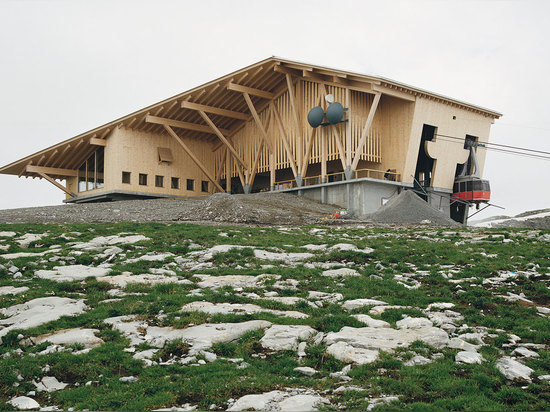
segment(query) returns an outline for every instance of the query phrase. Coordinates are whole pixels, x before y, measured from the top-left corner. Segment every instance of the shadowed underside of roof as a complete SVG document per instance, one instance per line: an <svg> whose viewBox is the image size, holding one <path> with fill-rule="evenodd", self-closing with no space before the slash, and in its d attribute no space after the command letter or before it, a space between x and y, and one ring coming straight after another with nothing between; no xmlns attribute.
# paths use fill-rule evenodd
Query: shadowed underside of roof
<svg viewBox="0 0 550 412"><path fill-rule="evenodd" d="M413 101L418 96L428 98L476 112L488 117L497 118L502 114L493 111L438 95L383 78L370 76L296 62L275 57L271 57L200 86L145 108L62 142L0 168L0 173L22 176L39 177L38 168L48 168L48 174L55 178L63 178L69 175L67 171L76 169L100 146L104 146L106 137L116 128L123 127L149 133L166 133L163 124L168 120L176 127L185 129L185 138L212 141L220 141L210 122L214 124L225 137L230 137L239 130L252 116L248 103L243 97L243 92L247 92L253 105L259 112L269 104L270 100L287 91L287 74L297 78L341 86L372 93L380 92Z"/></svg>

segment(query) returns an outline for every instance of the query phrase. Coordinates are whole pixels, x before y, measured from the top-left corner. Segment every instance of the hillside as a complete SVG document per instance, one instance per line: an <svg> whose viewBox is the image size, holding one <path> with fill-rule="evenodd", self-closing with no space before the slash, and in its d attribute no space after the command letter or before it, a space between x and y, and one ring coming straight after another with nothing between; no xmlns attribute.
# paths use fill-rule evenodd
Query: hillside
<svg viewBox="0 0 550 412"><path fill-rule="evenodd" d="M500 228L507 227L522 228L545 229L550 229L550 209L540 209L542 210L527 211L512 217L508 216L497 216L485 219L470 222L470 226L477 227L487 227Z"/></svg>
<svg viewBox="0 0 550 412"><path fill-rule="evenodd" d="M550 268L549 251L550 230L535 230L414 227L320 226L273 226L269 227L201 226L185 223L34 224L0 224L0 410L35 408L89 410L356 410L361 409L550 410Z"/></svg>

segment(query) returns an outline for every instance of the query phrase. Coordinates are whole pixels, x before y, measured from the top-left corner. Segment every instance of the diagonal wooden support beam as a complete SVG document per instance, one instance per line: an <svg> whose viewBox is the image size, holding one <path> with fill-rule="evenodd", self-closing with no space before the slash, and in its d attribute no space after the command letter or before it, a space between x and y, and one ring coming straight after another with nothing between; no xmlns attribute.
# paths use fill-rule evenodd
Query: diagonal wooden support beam
<svg viewBox="0 0 550 412"><path fill-rule="evenodd" d="M260 130L261 135L270 151L271 152L273 152L273 147L271 141L269 141L266 131L253 104L248 93L244 92L243 95L249 108L254 119L256 123L256 124Z"/></svg>
<svg viewBox="0 0 550 412"><path fill-rule="evenodd" d="M359 161L361 156L362 151L372 124L381 96L381 93L376 94L371 107L368 115L367 120L363 129L361 137L355 152L355 156L353 161L351 165L351 170L356 170Z"/></svg>
<svg viewBox="0 0 550 412"><path fill-rule="evenodd" d="M249 120L249 115L245 113L223 109L211 106L189 102L184 100L181 104L181 107L187 109L196 110L219 115L226 117L233 118L241 120Z"/></svg>
<svg viewBox="0 0 550 412"><path fill-rule="evenodd" d="M205 125L200 125L198 124L181 121L149 115L145 116L145 122L150 123L179 128L201 132L211 134L215 134L211 128ZM223 129L219 129L222 133L227 134L229 133L229 130Z"/></svg>
<svg viewBox="0 0 550 412"><path fill-rule="evenodd" d="M262 90L249 87L240 85L231 82L227 84L227 89L230 90L245 93L270 100L274 98L274 94L273 93Z"/></svg>
<svg viewBox="0 0 550 412"><path fill-rule="evenodd" d="M343 169L345 170L347 165L346 162L346 157L344 148L341 139L340 134L338 129L339 125L335 125L333 129L334 132L334 136L338 150Z"/></svg>
<svg viewBox="0 0 550 412"><path fill-rule="evenodd" d="M226 139L224 135L216 126L204 111L198 110L198 112L205 121L219 138L227 147L231 152L235 158L245 169L249 168L245 161L240 157L238 153L233 147L230 142Z"/></svg>
<svg viewBox="0 0 550 412"><path fill-rule="evenodd" d="M280 115L272 101L271 103L272 116L274 115L276 122L280 131L282 140L294 177L295 179L298 174L298 171L296 165L295 158L292 152L281 120Z"/></svg>
<svg viewBox="0 0 550 412"><path fill-rule="evenodd" d="M307 171L308 164L311 151L313 143L315 139L317 128L313 128L312 127L310 136L306 146L306 150L301 168L300 172L300 176L305 177L305 174Z"/></svg>
<svg viewBox="0 0 550 412"><path fill-rule="evenodd" d="M163 125L166 131L179 143L186 153L197 166L207 177L217 189L221 192L223 192L223 189L214 178L213 178L208 170L196 156L192 152L189 148L183 141L174 131L171 127L167 125Z"/></svg>
<svg viewBox="0 0 550 412"><path fill-rule="evenodd" d="M256 172L258 165L259 159L264 145L264 141L261 141L256 154L254 161L253 166L248 176L248 183L252 188L256 174Z"/></svg>
<svg viewBox="0 0 550 412"><path fill-rule="evenodd" d="M70 196L74 198L76 196L73 192L69 191L66 187L56 181L45 173L41 172L36 172L37 174L51 183L63 191Z"/></svg>
<svg viewBox="0 0 550 412"><path fill-rule="evenodd" d="M74 169L67 169L57 168L45 167L39 166L27 165L25 171L29 173L45 173L58 176L71 177L75 177L78 175L78 171Z"/></svg>

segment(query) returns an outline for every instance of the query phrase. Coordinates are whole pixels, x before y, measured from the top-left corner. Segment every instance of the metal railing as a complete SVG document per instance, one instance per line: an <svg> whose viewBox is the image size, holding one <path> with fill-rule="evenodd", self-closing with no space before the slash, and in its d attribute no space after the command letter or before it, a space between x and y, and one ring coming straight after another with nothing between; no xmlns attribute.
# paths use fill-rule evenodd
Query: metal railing
<svg viewBox="0 0 550 412"><path fill-rule="evenodd" d="M400 174L393 171L387 171L372 169L359 169L354 172L354 179L365 178L371 178L388 181L401 181ZM275 183L275 190L277 191L295 188L299 187L298 186L295 180L291 179L292 180L279 181ZM345 176L344 172L338 172L334 173L326 174L326 182L330 183L333 182L345 181ZM303 186L308 186L317 185L322 183L322 175L317 175L315 176L310 176L303 179Z"/></svg>

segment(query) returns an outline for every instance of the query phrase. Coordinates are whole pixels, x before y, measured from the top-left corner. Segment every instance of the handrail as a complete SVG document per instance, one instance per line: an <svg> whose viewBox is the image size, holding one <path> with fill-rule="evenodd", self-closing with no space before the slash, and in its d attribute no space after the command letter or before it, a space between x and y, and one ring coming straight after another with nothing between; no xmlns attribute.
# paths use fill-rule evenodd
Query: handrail
<svg viewBox="0 0 550 412"><path fill-rule="evenodd" d="M367 177L368 178L374 178L382 180L401 181L400 174L395 172L372 169L358 169L354 171L354 177L355 179ZM298 187L294 178L289 180L279 181L275 182L276 190L284 190ZM314 176L308 176L303 179L303 186L309 186L319 184L321 183L321 175ZM334 173L330 173L326 175L327 181L333 182L345 180L345 172L336 172ZM334 176L333 180L329 179Z"/></svg>

